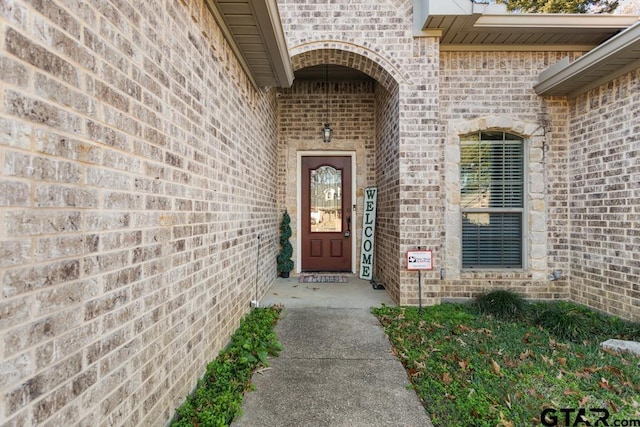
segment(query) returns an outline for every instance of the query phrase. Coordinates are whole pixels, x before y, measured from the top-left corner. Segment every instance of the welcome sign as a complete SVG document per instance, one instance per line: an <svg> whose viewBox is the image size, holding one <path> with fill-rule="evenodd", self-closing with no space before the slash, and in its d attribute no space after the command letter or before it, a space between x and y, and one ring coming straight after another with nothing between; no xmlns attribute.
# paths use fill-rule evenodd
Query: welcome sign
<svg viewBox="0 0 640 427"><path fill-rule="evenodd" d="M360 278L371 280L373 275L373 266L374 244L377 194L377 187L365 187L364 209L363 216L362 239L361 251Z"/></svg>

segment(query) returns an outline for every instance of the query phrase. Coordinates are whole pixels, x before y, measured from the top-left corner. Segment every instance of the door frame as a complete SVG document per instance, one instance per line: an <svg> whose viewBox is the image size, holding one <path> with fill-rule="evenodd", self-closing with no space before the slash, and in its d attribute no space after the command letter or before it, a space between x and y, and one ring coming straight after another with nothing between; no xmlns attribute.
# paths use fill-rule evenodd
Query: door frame
<svg viewBox="0 0 640 427"><path fill-rule="evenodd" d="M301 273L302 245L302 182L301 178L302 168L302 157L330 157L334 156L351 157L351 177L352 187L351 196L353 205L357 205L356 164L356 151L298 151L296 163L296 204L297 208L296 223L296 257L297 261L295 270L297 274ZM353 208L351 221L352 227L351 250L352 257L351 273L355 273L356 269L357 255L356 251L357 245L357 223L357 210Z"/></svg>

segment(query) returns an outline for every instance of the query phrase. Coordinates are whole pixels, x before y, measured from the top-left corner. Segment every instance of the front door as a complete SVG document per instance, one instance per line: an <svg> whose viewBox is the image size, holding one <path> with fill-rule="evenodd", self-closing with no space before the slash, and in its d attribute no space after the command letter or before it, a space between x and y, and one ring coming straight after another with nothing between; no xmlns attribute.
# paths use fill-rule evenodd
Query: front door
<svg viewBox="0 0 640 427"><path fill-rule="evenodd" d="M317 271L350 272L352 267L351 241L353 232L351 191L351 157L333 156L329 157L302 157L302 189L301 214L302 258L301 271Z"/></svg>

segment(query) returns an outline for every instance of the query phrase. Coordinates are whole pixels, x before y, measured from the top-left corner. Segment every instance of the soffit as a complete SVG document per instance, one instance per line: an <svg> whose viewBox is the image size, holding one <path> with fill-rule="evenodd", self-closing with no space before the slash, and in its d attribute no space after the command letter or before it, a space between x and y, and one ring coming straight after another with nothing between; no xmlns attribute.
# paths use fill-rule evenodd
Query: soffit
<svg viewBox="0 0 640 427"><path fill-rule="evenodd" d="M509 46L564 47L576 46L582 49L596 46L637 22L640 17L633 15L548 14L524 14L508 13L503 5L473 3L469 0L414 0L414 35L427 34L434 31L440 32L440 45L442 50L456 46L465 46L485 49L494 47L502 49Z"/></svg>
<svg viewBox="0 0 640 427"><path fill-rule="evenodd" d="M205 0L206 4L227 38L246 71L252 76L257 86L266 87L290 87L293 81L293 71L285 38L281 23L276 0Z"/></svg>
<svg viewBox="0 0 640 427"><path fill-rule="evenodd" d="M375 79L360 71L353 68L337 65L321 64L315 66L303 68L295 71L294 73L296 81L304 81L321 82L327 80L331 82L346 82L371 81Z"/></svg>
<svg viewBox="0 0 640 427"><path fill-rule="evenodd" d="M550 67L540 74L538 83L534 88L539 95L546 95L574 97L640 67L640 22L605 42L579 58L572 63L566 58Z"/></svg>

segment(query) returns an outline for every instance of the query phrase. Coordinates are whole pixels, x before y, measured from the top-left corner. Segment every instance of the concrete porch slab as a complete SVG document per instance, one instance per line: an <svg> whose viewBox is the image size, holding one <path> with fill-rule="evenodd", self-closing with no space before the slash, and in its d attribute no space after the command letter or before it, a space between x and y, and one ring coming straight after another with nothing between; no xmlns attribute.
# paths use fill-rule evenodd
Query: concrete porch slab
<svg viewBox="0 0 640 427"><path fill-rule="evenodd" d="M285 279L279 277L262 298L260 302L262 306L281 304L288 308L303 307L352 308L368 308L378 306L383 304L395 306L394 302L385 290L375 290L368 281L360 279L352 275L347 275L348 283L298 283L298 277L292 277Z"/></svg>

